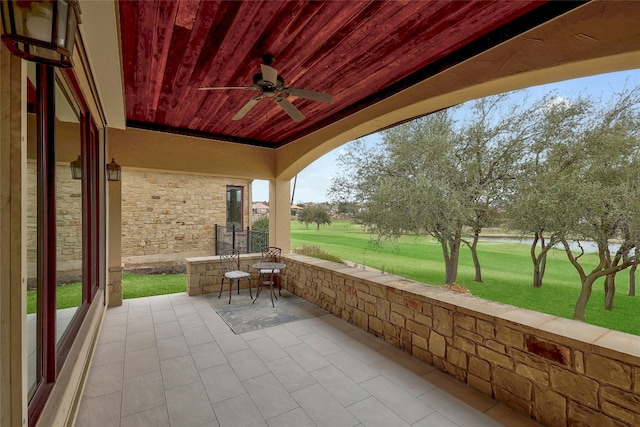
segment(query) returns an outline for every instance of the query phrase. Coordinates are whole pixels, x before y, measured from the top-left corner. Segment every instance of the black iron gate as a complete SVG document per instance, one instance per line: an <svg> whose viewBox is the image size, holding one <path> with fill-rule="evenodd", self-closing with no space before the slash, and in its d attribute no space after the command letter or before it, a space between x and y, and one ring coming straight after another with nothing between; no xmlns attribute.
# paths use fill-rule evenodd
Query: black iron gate
<svg viewBox="0 0 640 427"><path fill-rule="evenodd" d="M234 226L230 227L215 224L215 254L219 255L225 251L233 249L237 249L242 253L255 253L260 252L269 245L269 233L262 231L251 231L248 226L246 229L238 228Z"/></svg>

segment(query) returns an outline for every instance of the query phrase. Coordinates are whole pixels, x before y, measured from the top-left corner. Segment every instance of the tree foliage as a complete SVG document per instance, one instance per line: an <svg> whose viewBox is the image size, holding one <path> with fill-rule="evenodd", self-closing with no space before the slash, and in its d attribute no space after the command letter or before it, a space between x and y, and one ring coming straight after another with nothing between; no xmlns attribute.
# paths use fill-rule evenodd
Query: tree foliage
<svg viewBox="0 0 640 427"><path fill-rule="evenodd" d="M506 195L505 212L508 226L524 235L533 235L530 251L533 267L533 287L542 287L548 252L570 233L572 227L579 219L581 208L576 183L568 177L580 166L576 161L577 151L572 149L581 132L588 115L589 104L586 100L580 99L570 103L563 98L551 94L544 97L535 105L534 131L521 163L521 172L514 183L513 191Z"/></svg>
<svg viewBox="0 0 640 427"><path fill-rule="evenodd" d="M380 132L383 141L373 146L362 141L352 142L338 159L341 174L332 178L330 194L335 202L357 204L357 218L377 239L394 238L404 234L430 234L440 243L445 266L445 283L452 284L456 279L460 250L465 244L471 251L476 269L475 281L483 281L476 249L481 229L506 217L507 225L523 235L532 236L531 255L533 267L533 287L542 286L548 251L559 245L564 247L569 261L576 268L582 285L574 312L574 318L583 320L585 307L595 280L605 278L605 308L612 309L616 273L630 267L632 278L637 264L635 252L640 236L640 211L638 171L640 167L640 89L632 88L621 93L608 105L600 106L590 98L581 97L571 100L550 94L534 102L514 103L512 97L505 95L492 96L465 105L466 115L462 116L458 108L440 111ZM588 267L581 264L582 251L571 248L587 240L595 242L598 248L599 265ZM611 250L613 240L620 242L619 249Z"/></svg>
<svg viewBox="0 0 640 427"><path fill-rule="evenodd" d="M461 124L454 120L455 109L443 110L384 131L382 144L372 149L361 142L355 144L338 159L344 175L333 178L331 192L336 200L355 200L363 204L363 210L359 215L360 221L381 238L393 238L406 233L428 233L440 243L445 264L445 283L452 284L456 281L460 248L465 244L471 249L476 269L475 281L482 281L480 265L476 250L479 235L483 227L495 217L495 213L518 171L518 163L532 127L529 119L531 115L523 103L515 104L504 94L476 101L471 105L469 114Z"/></svg>
<svg viewBox="0 0 640 427"><path fill-rule="evenodd" d="M636 173L640 167L640 90L636 89L618 94L610 104L595 109L581 136L570 149L576 150L576 163L580 166L573 169L573 174L569 177L577 189L576 193L581 207L579 220L573 224L572 231L575 240L590 240L595 242L598 248L599 264L589 271L580 262L581 251L577 256L569 248L566 239L562 239L568 258L579 274L582 287L574 312L574 318L584 321L584 312L595 280L605 277L605 309L612 310L615 291L615 274L637 263L635 251L640 238L640 204L638 197L640 188ZM611 244L616 239L619 243L618 250L612 251Z"/></svg>
<svg viewBox="0 0 640 427"><path fill-rule="evenodd" d="M331 225L331 220L329 212L326 208L316 205L311 204L306 206L299 212L298 216L298 221L304 223L308 229L309 224L316 224L318 231L321 225Z"/></svg>

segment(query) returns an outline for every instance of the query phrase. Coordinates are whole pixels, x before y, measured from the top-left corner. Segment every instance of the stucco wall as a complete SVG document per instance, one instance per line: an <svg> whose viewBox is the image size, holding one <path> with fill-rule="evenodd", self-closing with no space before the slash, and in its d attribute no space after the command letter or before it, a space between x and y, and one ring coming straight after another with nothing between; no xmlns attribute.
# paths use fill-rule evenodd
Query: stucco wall
<svg viewBox="0 0 640 427"><path fill-rule="evenodd" d="M141 169L123 168L122 175L122 255L125 266L138 263L155 262L174 258L183 261L186 256L200 256L214 253L214 224L226 225L226 190L228 185L244 187L243 196L243 228L250 223L250 213L251 181L243 179L230 179L211 176L180 173L171 173Z"/></svg>
<svg viewBox="0 0 640 427"><path fill-rule="evenodd" d="M287 255L284 287L311 302L446 372L475 388L548 426L640 426L640 337L490 301L397 277L297 255ZM196 259L188 266L187 291L190 295L219 291L217 259Z"/></svg>

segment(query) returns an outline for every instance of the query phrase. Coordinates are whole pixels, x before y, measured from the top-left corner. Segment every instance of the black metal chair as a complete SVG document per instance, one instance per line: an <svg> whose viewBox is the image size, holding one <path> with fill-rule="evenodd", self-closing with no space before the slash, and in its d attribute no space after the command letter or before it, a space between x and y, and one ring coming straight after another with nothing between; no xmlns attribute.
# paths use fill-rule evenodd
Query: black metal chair
<svg viewBox="0 0 640 427"><path fill-rule="evenodd" d="M277 247L267 247L262 250L262 255L261 262L275 262L282 263L281 253L281 249ZM281 273L279 269L261 269L259 272L260 277L259 284L263 284L264 280L262 280L265 276L269 276L270 281L272 276L274 283L266 283L272 286L277 284L278 286L279 295L281 295L280 273Z"/></svg>
<svg viewBox="0 0 640 427"><path fill-rule="evenodd" d="M271 299L273 306L273 297L275 296L274 287L276 284L278 287L278 292L281 296L280 285L280 269L260 269L258 279L258 288L256 294L256 300L261 292L261 291L264 286L269 286ZM262 250L262 257L260 262L274 262L281 263L281 249L277 247L267 247Z"/></svg>
<svg viewBox="0 0 640 427"><path fill-rule="evenodd" d="M251 276L249 272L241 270L240 263L240 254L238 250L230 250L220 255L222 277L219 295L220 299L223 289L225 279L229 280L229 305L230 303L233 284L234 280L237 280L238 294L240 289L240 280L249 280L249 290L251 299L253 299L252 295Z"/></svg>

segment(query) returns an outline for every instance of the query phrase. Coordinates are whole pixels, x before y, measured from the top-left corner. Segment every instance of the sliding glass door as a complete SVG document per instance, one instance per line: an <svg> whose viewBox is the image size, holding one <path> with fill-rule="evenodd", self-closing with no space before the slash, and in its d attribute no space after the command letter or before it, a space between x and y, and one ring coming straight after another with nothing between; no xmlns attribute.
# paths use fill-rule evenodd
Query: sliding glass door
<svg viewBox="0 0 640 427"><path fill-rule="evenodd" d="M104 240L104 227L99 227L101 200L104 196L104 174L100 165L104 163L98 132L79 89L72 70L59 71L47 66L29 64L27 91L28 95L27 134L27 236L28 304L27 325L28 341L29 425L35 424L68 354L100 282L100 274L104 273L104 252L99 246ZM72 174L71 165L73 161L77 174Z"/></svg>

